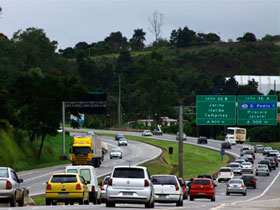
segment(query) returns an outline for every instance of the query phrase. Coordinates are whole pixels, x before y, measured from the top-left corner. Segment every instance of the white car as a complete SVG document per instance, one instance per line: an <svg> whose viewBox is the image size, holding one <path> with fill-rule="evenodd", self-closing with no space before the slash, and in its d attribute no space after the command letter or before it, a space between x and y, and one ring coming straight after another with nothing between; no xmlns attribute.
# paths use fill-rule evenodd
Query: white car
<svg viewBox="0 0 280 210"><path fill-rule="evenodd" d="M264 147L263 154L264 155L268 154L270 150L271 152L272 148L273 147Z"/></svg>
<svg viewBox="0 0 280 210"><path fill-rule="evenodd" d="M95 133L93 131L89 131L88 130L87 135L90 135L94 137Z"/></svg>
<svg viewBox="0 0 280 210"><path fill-rule="evenodd" d="M186 141L187 139L187 137L185 133L183 133L183 141ZM176 140L179 140L179 133L177 133L176 138Z"/></svg>
<svg viewBox="0 0 280 210"><path fill-rule="evenodd" d="M122 151L120 149L116 148L115 148L111 150L110 155L110 159L115 158L123 159L122 158Z"/></svg>
<svg viewBox="0 0 280 210"><path fill-rule="evenodd" d="M164 203L176 203L176 206L183 206L183 199L184 195L183 194L183 190L180 185L180 184L176 176L172 175L154 175L150 178L154 186L155 196L155 202Z"/></svg>
<svg viewBox="0 0 280 210"><path fill-rule="evenodd" d="M246 185L245 185L243 180L241 179L231 179L227 184L226 195L230 195L232 193L239 193L244 195L245 197L247 193L247 190Z"/></svg>
<svg viewBox="0 0 280 210"><path fill-rule="evenodd" d="M101 201L102 203L106 203L106 197L107 197L106 193L106 189L107 187L108 181L110 178L110 176L105 176L101 184Z"/></svg>
<svg viewBox="0 0 280 210"><path fill-rule="evenodd" d="M93 166L85 165L77 165L75 166L67 166L65 172L68 173L75 173L83 176L86 182L90 182L87 185L87 186L89 190L89 201L92 202L94 203L92 204L100 204L101 202L101 190L98 184L96 172L94 167Z"/></svg>
<svg viewBox="0 0 280 210"><path fill-rule="evenodd" d="M144 130L142 134L142 136L152 136L152 134L150 130Z"/></svg>
<svg viewBox="0 0 280 210"><path fill-rule="evenodd" d="M249 173L253 174L254 169L254 165L250 162L244 162L241 164L241 168L242 174L245 173Z"/></svg>
<svg viewBox="0 0 280 210"><path fill-rule="evenodd" d="M234 176L234 174L231 168L229 167L221 167L218 174L218 179L217 177L218 182L225 181L227 181L233 178Z"/></svg>
<svg viewBox="0 0 280 210"><path fill-rule="evenodd" d="M253 149L251 147L247 146L243 146L240 150L240 155L242 155L246 152L245 151Z"/></svg>
<svg viewBox="0 0 280 210"><path fill-rule="evenodd" d="M225 142L229 142L231 145L236 145L236 139L235 135L228 135L230 134L226 135L225 140Z"/></svg>
<svg viewBox="0 0 280 210"><path fill-rule="evenodd" d="M140 204L144 204L146 208L154 208L154 188L152 183L150 179L149 173L146 167L134 166L115 166L113 170L107 186L106 193L107 197L106 198L106 207L115 207L115 203L127 203Z"/></svg>
<svg viewBox="0 0 280 210"><path fill-rule="evenodd" d="M270 174L268 166L264 164L259 164L256 169L256 176L263 175L263 174L267 176L271 175Z"/></svg>

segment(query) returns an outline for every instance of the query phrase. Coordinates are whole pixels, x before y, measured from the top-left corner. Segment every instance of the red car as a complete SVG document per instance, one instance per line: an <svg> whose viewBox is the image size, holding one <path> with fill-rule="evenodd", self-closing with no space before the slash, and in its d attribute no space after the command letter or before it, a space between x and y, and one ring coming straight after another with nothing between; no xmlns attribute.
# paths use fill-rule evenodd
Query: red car
<svg viewBox="0 0 280 210"><path fill-rule="evenodd" d="M212 179L206 178L194 178L191 185L190 192L190 201L192 201L196 198L207 198L212 200L210 201L215 201L215 188L211 180Z"/></svg>
<svg viewBox="0 0 280 210"><path fill-rule="evenodd" d="M180 177L179 179L178 177L178 180L180 184L181 188L182 186L183 192L183 199L188 199L188 188L186 184L185 185L185 180L184 179Z"/></svg>

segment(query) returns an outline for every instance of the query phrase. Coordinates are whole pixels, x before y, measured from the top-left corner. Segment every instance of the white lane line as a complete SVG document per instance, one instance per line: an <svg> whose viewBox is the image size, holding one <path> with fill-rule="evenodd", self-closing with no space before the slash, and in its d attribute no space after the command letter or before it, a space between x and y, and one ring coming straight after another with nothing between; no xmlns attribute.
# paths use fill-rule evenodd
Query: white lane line
<svg viewBox="0 0 280 210"><path fill-rule="evenodd" d="M55 173L62 172L60 169L59 171L55 171L50 173L44 174L40 176L35 177L28 179L23 180L26 181L24 182L29 181L40 178L51 175L51 174Z"/></svg>

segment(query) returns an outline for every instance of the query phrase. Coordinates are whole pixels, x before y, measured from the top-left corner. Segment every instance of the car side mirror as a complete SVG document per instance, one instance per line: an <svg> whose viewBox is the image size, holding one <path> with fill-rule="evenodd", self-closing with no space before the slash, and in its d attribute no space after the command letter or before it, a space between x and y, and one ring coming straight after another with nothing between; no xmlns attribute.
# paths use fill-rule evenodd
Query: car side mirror
<svg viewBox="0 0 280 210"><path fill-rule="evenodd" d="M90 184L90 181L86 181L86 184Z"/></svg>
<svg viewBox="0 0 280 210"><path fill-rule="evenodd" d="M18 182L20 183L24 182L23 179L19 179Z"/></svg>

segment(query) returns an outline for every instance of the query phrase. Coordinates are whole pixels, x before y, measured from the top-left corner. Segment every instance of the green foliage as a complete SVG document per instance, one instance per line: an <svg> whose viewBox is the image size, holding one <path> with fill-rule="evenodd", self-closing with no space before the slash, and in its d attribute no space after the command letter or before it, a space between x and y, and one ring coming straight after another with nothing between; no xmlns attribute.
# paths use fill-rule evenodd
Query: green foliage
<svg viewBox="0 0 280 210"><path fill-rule="evenodd" d="M245 33L243 37L239 37L236 39L240 42L256 42L257 40L254 34L249 32Z"/></svg>
<svg viewBox="0 0 280 210"><path fill-rule="evenodd" d="M145 39L146 41L145 36L146 33L142 30L144 29L135 29L134 32L133 36L130 40L130 45L132 50L139 50L143 49L145 45L144 44Z"/></svg>
<svg viewBox="0 0 280 210"><path fill-rule="evenodd" d="M247 134L247 135L250 139L250 141L258 141L267 142L276 141L280 141L280 137L279 135L280 131L279 127L275 126L257 126L259 127L255 127L248 129Z"/></svg>

